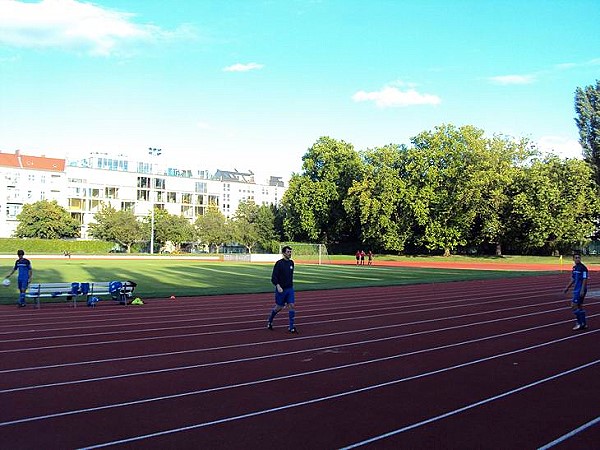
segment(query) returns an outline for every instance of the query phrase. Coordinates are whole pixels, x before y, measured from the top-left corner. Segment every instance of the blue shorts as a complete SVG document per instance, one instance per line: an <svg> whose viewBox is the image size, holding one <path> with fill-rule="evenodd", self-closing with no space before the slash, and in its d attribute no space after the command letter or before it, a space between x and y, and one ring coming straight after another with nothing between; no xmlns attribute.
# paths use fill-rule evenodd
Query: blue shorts
<svg viewBox="0 0 600 450"><path fill-rule="evenodd" d="M18 278L17 281L17 286L19 290L26 290L29 283L28 284L28 279L24 279Z"/></svg>
<svg viewBox="0 0 600 450"><path fill-rule="evenodd" d="M585 296L587 292L587 289L582 292L580 291L574 291L573 294L572 303L578 305L582 305L584 302Z"/></svg>
<svg viewBox="0 0 600 450"><path fill-rule="evenodd" d="M277 289L275 289L275 302L278 306L282 306L282 307L286 304L294 304L295 300L294 289L292 288L284 288L282 293L277 292Z"/></svg>

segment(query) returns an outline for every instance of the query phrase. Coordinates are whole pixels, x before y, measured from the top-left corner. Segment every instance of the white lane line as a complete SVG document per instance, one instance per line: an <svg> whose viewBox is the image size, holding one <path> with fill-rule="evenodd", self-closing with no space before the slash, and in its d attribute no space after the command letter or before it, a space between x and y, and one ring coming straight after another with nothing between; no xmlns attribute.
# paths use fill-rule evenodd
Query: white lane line
<svg viewBox="0 0 600 450"><path fill-rule="evenodd" d="M305 353L352 346L362 345L442 332L511 320L529 316L546 314L553 311L546 311L538 313L532 313L515 316L441 328L366 340L335 344L318 347L314 347L293 351L227 360L183 366L137 372L123 373L118 375L98 377L93 378L51 383L40 385L30 385L22 387L0 390L0 394L4 393L43 388L108 380L119 378L123 378L192 369L260 360ZM483 340L535 330L571 322L571 320L565 320L524 329L478 338ZM272 342L253 343L196 350L193 352L209 351L248 347L254 347L258 345L268 345L273 343ZM324 335L305 337L305 339L328 337L335 335L374 331L374 327L368 329L348 331L341 333L332 333ZM18 368L0 371L0 373L21 372ZM141 357L127 357L118 360L141 359ZM46 367L26 368L25 370L40 370ZM394 325L379 328L395 328L403 325ZM55 367L67 367L71 364L52 366ZM115 362L116 358L107 362Z"/></svg>
<svg viewBox="0 0 600 450"><path fill-rule="evenodd" d="M383 358L310 371L235 384L151 398L114 404L68 411L1 422L0 427L5 426L54 418L90 412L167 400L244 387L291 379L361 366L374 363L455 347L481 341L486 339L478 339L405 353ZM366 392L375 389L442 373L466 367L512 355L525 352L582 337L586 334L577 334L570 336L490 356L443 368L366 387L324 397L283 406L266 411L270 412L322 401L362 392ZM240 416L238 417L251 417L265 412ZM231 421L228 419L223 419L209 424ZM600 331L600 330L585 333L589 335Z"/></svg>
<svg viewBox="0 0 600 450"><path fill-rule="evenodd" d="M576 372L585 369L594 365L600 363L600 359L588 363L554 375L505 392L501 394L487 398L482 400L428 419L415 423L381 435L343 447L339 450L348 450L369 444L419 427L463 412L494 401L556 379Z"/></svg>
<svg viewBox="0 0 600 450"><path fill-rule="evenodd" d="M88 446L84 448L89 450L138 441L161 436L187 431L258 416L302 406L318 403L383 387L453 369L464 366L460 365L420 375L355 390L286 405L279 407L258 411L197 424L184 427L171 429L138 436ZM457 409L382 435L344 447L342 450L354 448L386 438L460 413L511 395L584 369L600 363L600 359L551 376L503 393L465 406ZM470 365L474 363L466 363Z"/></svg>
<svg viewBox="0 0 600 450"><path fill-rule="evenodd" d="M537 449L538 450L546 450L551 448L565 441L566 440L571 438L590 427L600 423L600 416L594 419L571 431L551 442Z"/></svg>
<svg viewBox="0 0 600 450"><path fill-rule="evenodd" d="M261 346L274 344L271 340L267 341L257 341L249 343L234 344L230 345L186 350L135 355L126 357L101 359L102 360L79 361L75 362L40 366L31 366L19 368L0 370L0 374L34 370L38 370L96 364L132 360L136 360L177 355L198 353ZM295 341L311 340L351 334L356 334L422 324L452 320L501 312L514 311L512 310L527 308L523 306L506 308L478 313L472 313L460 315L395 324L336 332L323 334L297 337ZM563 310L565 308L554 308L556 309L546 310L539 312L523 314L456 326L458 328L466 327L498 322L520 318L542 315ZM437 329L426 331L432 333L437 331ZM442 328L441 330L447 330L456 328ZM322 323L320 322L310 322L307 324ZM399 336L390 336L391 339ZM565 321L555 323L564 323Z"/></svg>
<svg viewBox="0 0 600 450"><path fill-rule="evenodd" d="M240 329L237 328L233 330L224 330L208 332L204 331L202 332L173 335L164 335L139 338L117 339L101 341L81 342L70 344L61 344L33 347L23 347L0 350L0 354L65 348L105 345L113 345L119 343L127 343L145 341L193 337L207 335L239 333ZM343 322L376 318L380 318L408 314L436 311L440 309L453 309L467 307L470 305L457 305L443 308L428 308L417 310L377 314L367 316L355 315L351 317L308 322L308 324ZM549 302L534 304L522 305L517 307L495 310L493 311L498 311L514 309L523 309L536 307L558 303L564 303L563 299ZM245 323L256 323L256 319L251 321L231 322L198 326L203 327L222 325L224 326L239 325ZM169 328L168 327L155 329L145 330L142 332L161 331L184 328L186 329L199 327L179 327ZM88 335L68 336L60 336L63 338L86 337L93 336L93 334ZM472 313L463 316L486 314L490 312L487 311ZM246 328L244 331L260 330L265 328L263 327ZM486 304L498 303L503 301L491 301ZM597 303L588 303L587 306L593 305ZM312 316L307 316L303 315L303 318ZM296 340L301 339L296 336ZM314 315L320 317L320 314Z"/></svg>
<svg viewBox="0 0 600 450"><path fill-rule="evenodd" d="M169 323L182 323L188 325L138 329L129 329L136 326L164 324L164 317L155 321L133 322L129 321L118 324L109 324L101 326L103 330L110 328L127 327L127 330L104 331L93 333L68 334L55 336L39 336L19 338L15 338L15 334L33 333L38 335L44 333L95 328L100 326L92 327L86 322L83 326L40 329L31 329L19 331L15 330L0 333L10 335L10 339L0 340L0 344L4 343L27 342L39 340L46 341L50 339L68 339L92 336L132 334L146 332L211 327L234 324L247 323L247 321L212 323L203 323L195 325L189 325L190 322L205 321L209 319L223 319L223 317L209 318L205 317L197 318L189 318L189 313L185 319L173 320L169 317ZM382 299L380 298L377 307L366 309L346 311L335 310L329 313L319 309L317 314L321 317L331 315L339 316L343 314L363 314L367 312L386 310L403 310L424 304L422 300L412 304L387 304L382 308ZM474 299L464 296L455 300L435 302L427 302L429 312L451 308L471 307ZM476 297L478 301L486 299L496 299L485 303L487 304L514 301L514 297L504 293L504 295L490 295L483 297ZM540 297L543 293L536 291L531 296L521 291L520 298L533 298ZM224 318L229 321L241 318L247 318L249 314L238 314ZM406 311L397 311L392 314L406 314L413 313L413 309ZM437 308L431 308L437 305L442 305ZM312 317L309 313L303 316ZM457 305L450 305L454 303L462 303ZM355 304L350 308L357 308ZM264 315L269 315L267 310Z"/></svg>

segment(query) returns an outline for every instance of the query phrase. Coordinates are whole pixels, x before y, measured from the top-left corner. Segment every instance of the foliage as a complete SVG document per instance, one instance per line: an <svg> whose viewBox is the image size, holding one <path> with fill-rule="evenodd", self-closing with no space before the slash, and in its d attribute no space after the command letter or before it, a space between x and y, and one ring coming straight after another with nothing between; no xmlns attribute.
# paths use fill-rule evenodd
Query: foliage
<svg viewBox="0 0 600 450"><path fill-rule="evenodd" d="M275 231L275 212L272 207L265 205L256 205L253 200L241 201L234 216L229 222L230 236L231 240L240 244L246 247L249 253L253 252L255 248L259 247L267 252L274 253L278 251L279 242L277 234Z"/></svg>
<svg viewBox="0 0 600 450"><path fill-rule="evenodd" d="M195 241L195 231L194 227L189 220L182 216L174 215L163 209L154 207L154 243L163 247L167 242L171 242L179 252L182 243L190 243ZM151 234L152 222L152 213L149 213L144 220L144 235L148 236Z"/></svg>
<svg viewBox="0 0 600 450"><path fill-rule="evenodd" d="M144 229L131 210L116 210L110 205L105 205L101 210L94 215L95 222L89 225L89 232L91 236L97 239L108 241L113 241L126 248L127 253L131 253L131 246L136 242L144 239Z"/></svg>
<svg viewBox="0 0 600 450"><path fill-rule="evenodd" d="M579 87L576 89L575 98L576 123L579 130L580 142L585 160L592 166L596 183L600 188L600 80L596 80L596 85L590 85L583 88Z"/></svg>
<svg viewBox="0 0 600 450"><path fill-rule="evenodd" d="M56 239L45 239L29 238L26 240L14 238L0 238L0 253L9 254L15 254L17 249L23 248L27 254L61 254L66 251L72 254L107 254L115 244L111 242L92 240Z"/></svg>
<svg viewBox="0 0 600 450"><path fill-rule="evenodd" d="M56 239L67 238L74 238L80 236L80 224L56 201L41 200L32 204L24 204L21 212L17 217L19 223L15 232L15 237L26 238Z"/></svg>
<svg viewBox="0 0 600 450"><path fill-rule="evenodd" d="M286 212L283 227L287 239L327 242L356 239L360 234L358 216L348 214L343 203L352 184L362 178L362 160L351 144L322 136L307 152L303 157L303 174L294 174L282 201L282 205Z"/></svg>
<svg viewBox="0 0 600 450"><path fill-rule="evenodd" d="M200 243L208 246L209 250L213 247L218 250L219 246L227 242L230 233L229 233L226 221L226 217L221 213L216 205L210 205L206 210L205 214L197 218L195 223L196 235Z"/></svg>

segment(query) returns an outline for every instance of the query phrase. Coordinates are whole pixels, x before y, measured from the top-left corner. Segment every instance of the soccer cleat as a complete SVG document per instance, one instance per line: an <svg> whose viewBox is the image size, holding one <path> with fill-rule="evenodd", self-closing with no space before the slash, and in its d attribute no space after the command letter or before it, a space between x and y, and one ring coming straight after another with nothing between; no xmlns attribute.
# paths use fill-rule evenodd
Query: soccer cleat
<svg viewBox="0 0 600 450"><path fill-rule="evenodd" d="M268 330L273 330L273 326L271 322L268 322L267 327Z"/></svg>
<svg viewBox="0 0 600 450"><path fill-rule="evenodd" d="M581 330L587 328L584 325L578 324L572 329L575 330Z"/></svg>
<svg viewBox="0 0 600 450"><path fill-rule="evenodd" d="M290 328L288 331L288 332L293 334L297 334L298 332L296 328L297 327L292 327L294 328Z"/></svg>
<svg viewBox="0 0 600 450"><path fill-rule="evenodd" d="M26 303L19 303L18 306L21 307L26 307Z"/></svg>

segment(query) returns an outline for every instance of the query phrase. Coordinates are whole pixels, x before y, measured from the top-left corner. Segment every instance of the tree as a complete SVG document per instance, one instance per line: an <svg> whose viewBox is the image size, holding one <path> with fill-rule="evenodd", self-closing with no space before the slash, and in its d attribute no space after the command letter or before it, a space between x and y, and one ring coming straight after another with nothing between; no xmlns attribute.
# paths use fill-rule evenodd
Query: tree
<svg viewBox="0 0 600 450"><path fill-rule="evenodd" d="M256 217L258 214L259 207L252 201L241 201L231 222L231 236L234 241L246 247L249 253L252 253L252 250L260 240L260 232L256 222Z"/></svg>
<svg viewBox="0 0 600 450"><path fill-rule="evenodd" d="M282 200L282 205L286 212L284 223L285 234L288 239L294 239L324 242L357 240L360 233L358 217L350 216L344 208L343 203L353 182L362 178L362 160L351 144L322 136L307 152L303 157L303 173L292 177L289 187Z"/></svg>
<svg viewBox="0 0 600 450"><path fill-rule="evenodd" d="M583 245L588 241L595 228L594 219L600 213L600 207L591 175L591 168L584 161L573 159L562 160L553 154L542 160L536 158L529 167L523 167L511 186L511 205L508 224L512 240L527 252L536 251L552 252L557 251L563 253Z"/></svg>
<svg viewBox="0 0 600 450"><path fill-rule="evenodd" d="M580 143L583 149L583 154L585 159L592 167L596 183L600 188L600 80L596 80L596 85L590 85L583 88L577 87L575 95L575 109L577 117L575 119L579 131Z"/></svg>
<svg viewBox="0 0 600 450"><path fill-rule="evenodd" d="M21 212L17 217L19 223L15 232L15 237L26 238L58 239L67 238L74 238L80 236L80 224L62 207L55 201L42 200L31 204L24 204Z"/></svg>
<svg viewBox="0 0 600 450"><path fill-rule="evenodd" d="M433 131L423 132L412 139L414 147L407 150L407 159L403 175L407 179L406 200L411 209L414 222L418 228L416 232L420 237L419 242L431 250L443 250L445 256L449 256L452 250L467 244L477 212L476 208L480 203L480 193L473 189L473 181L477 175L475 169L476 165L475 150L485 145L482 130L469 126L457 128L452 125L437 126Z"/></svg>
<svg viewBox="0 0 600 450"><path fill-rule="evenodd" d="M219 210L216 205L210 205L207 209L204 215L197 218L195 224L196 234L200 242L209 246L209 247L216 247L218 253L218 247L226 242L229 234L227 229L226 218Z"/></svg>
<svg viewBox="0 0 600 450"><path fill-rule="evenodd" d="M142 224L138 221L132 210L116 210L111 205L107 205L94 215L95 223L89 224L89 231L91 236L98 239L117 243L126 248L127 253L131 253L131 247L134 243L144 239L144 232Z"/></svg>
<svg viewBox="0 0 600 450"><path fill-rule="evenodd" d="M181 244L195 241L195 231L194 227L186 217L170 214L166 210L159 208L155 208L154 213L154 239L155 243L163 247L170 241L175 246L176 250L180 250ZM144 234L150 237L151 227L151 213L144 220Z"/></svg>
<svg viewBox="0 0 600 450"><path fill-rule="evenodd" d="M502 244L507 241L507 217L510 201L509 190L518 172L518 168L523 166L535 153L527 139L514 140L504 136L495 136L490 139L486 139L481 146L474 147L474 165L472 169L474 174L470 188L479 194L476 208L477 212L471 238L471 243L476 244L487 243L495 245L495 252L497 256L502 256Z"/></svg>
<svg viewBox="0 0 600 450"><path fill-rule="evenodd" d="M349 190L344 205L350 216L359 218L362 233L361 240L373 248L402 252L412 229L412 224L406 211L406 205L404 199L406 188L406 180L401 175L406 150L405 146L389 145L382 148L377 148L364 152L364 175L362 179L355 181Z"/></svg>

